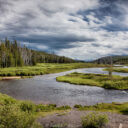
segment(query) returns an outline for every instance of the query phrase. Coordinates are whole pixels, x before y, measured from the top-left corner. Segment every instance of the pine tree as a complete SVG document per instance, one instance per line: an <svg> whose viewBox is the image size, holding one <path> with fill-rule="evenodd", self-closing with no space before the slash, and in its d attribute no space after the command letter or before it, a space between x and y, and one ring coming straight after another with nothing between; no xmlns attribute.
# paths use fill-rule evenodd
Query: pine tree
<svg viewBox="0 0 128 128"><path fill-rule="evenodd" d="M2 68L7 67L11 67L15 66L14 67L26 65L36 65L36 63L68 63L75 62L75 61L69 58L58 56L53 53L54 54L50 54L43 52L32 50L27 48L26 46L22 47L18 44L16 40L12 41L14 42L9 41L6 37L5 41L1 41L0 44L0 67Z"/></svg>

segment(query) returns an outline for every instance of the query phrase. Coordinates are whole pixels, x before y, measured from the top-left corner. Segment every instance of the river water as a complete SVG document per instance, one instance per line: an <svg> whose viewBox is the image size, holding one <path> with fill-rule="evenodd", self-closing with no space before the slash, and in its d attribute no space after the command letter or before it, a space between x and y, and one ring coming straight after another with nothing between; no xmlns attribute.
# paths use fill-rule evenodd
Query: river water
<svg viewBox="0 0 128 128"><path fill-rule="evenodd" d="M128 91L110 90L98 87L82 86L75 85L56 81L56 77L60 76L73 72L88 73L105 74L109 73L107 71L103 71L103 68L85 68L83 69L77 69L60 73L43 75L41 76L36 76L32 78L28 79L15 80L1 81L0 82L0 92L8 95L13 97L17 99L25 100L29 100L33 101L37 103L50 103L60 105L68 105L72 106L76 104L87 105L92 105L98 103L102 103L102 102L106 103L117 102L128 102ZM113 74L124 76L128 76L128 73L116 73L114 72Z"/></svg>

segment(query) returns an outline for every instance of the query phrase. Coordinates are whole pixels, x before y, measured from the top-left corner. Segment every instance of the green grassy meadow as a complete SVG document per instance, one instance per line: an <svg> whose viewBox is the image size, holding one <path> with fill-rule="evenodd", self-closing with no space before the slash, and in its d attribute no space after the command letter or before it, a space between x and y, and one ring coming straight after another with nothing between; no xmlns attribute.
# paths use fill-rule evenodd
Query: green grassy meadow
<svg viewBox="0 0 128 128"><path fill-rule="evenodd" d="M0 68L0 75L1 77L6 76L29 76L40 75L52 73L56 73L70 70L79 68L83 68L98 67L105 67L105 65L100 65L88 63L73 63L63 64L47 63L40 63L35 66L30 66L16 67L4 68Z"/></svg>
<svg viewBox="0 0 128 128"><path fill-rule="evenodd" d="M56 80L60 82L65 82L78 85L84 85L95 86L102 87L108 89L116 89L121 90L128 89L128 77L114 76L111 78L107 75L97 74L87 74L79 73L75 72L75 73L68 74L64 76L57 77Z"/></svg>

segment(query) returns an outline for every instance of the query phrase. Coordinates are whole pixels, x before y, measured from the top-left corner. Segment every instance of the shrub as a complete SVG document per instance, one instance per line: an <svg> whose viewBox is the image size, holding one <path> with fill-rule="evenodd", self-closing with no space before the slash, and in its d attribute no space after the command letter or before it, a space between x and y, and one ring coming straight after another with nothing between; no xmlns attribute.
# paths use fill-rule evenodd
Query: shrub
<svg viewBox="0 0 128 128"><path fill-rule="evenodd" d="M6 76L15 76L16 74L12 72L10 72L6 74L8 75Z"/></svg>
<svg viewBox="0 0 128 128"><path fill-rule="evenodd" d="M24 102L20 104L20 109L25 112L29 112L27 113L31 112L35 112L36 110L36 106L30 102Z"/></svg>
<svg viewBox="0 0 128 128"><path fill-rule="evenodd" d="M82 117L82 124L83 128L104 128L104 127L108 121L108 117L107 116L103 114L96 113L92 112L94 113L90 113L84 117Z"/></svg>
<svg viewBox="0 0 128 128"><path fill-rule="evenodd" d="M17 101L12 98L8 97L4 99L3 102L4 105L15 104L16 102Z"/></svg>
<svg viewBox="0 0 128 128"><path fill-rule="evenodd" d="M0 108L0 128L41 128L41 126L37 123L35 121L35 117L30 114L31 113L21 111L19 108L13 105L7 105L9 106L4 106Z"/></svg>
<svg viewBox="0 0 128 128"><path fill-rule="evenodd" d="M73 108L82 108L82 105L77 104L73 106L75 107Z"/></svg>
<svg viewBox="0 0 128 128"><path fill-rule="evenodd" d="M122 110L119 111L123 114L128 115L128 107L127 108L123 108Z"/></svg>
<svg viewBox="0 0 128 128"><path fill-rule="evenodd" d="M128 88L127 84L128 86L128 83L125 81L108 81L104 83L104 88L109 89L124 89Z"/></svg>
<svg viewBox="0 0 128 128"><path fill-rule="evenodd" d="M61 106L56 109L60 110L66 110L71 109L71 107L67 105L65 106Z"/></svg>
<svg viewBox="0 0 128 128"><path fill-rule="evenodd" d="M58 106L55 104L49 104L48 106L52 108L56 108Z"/></svg>

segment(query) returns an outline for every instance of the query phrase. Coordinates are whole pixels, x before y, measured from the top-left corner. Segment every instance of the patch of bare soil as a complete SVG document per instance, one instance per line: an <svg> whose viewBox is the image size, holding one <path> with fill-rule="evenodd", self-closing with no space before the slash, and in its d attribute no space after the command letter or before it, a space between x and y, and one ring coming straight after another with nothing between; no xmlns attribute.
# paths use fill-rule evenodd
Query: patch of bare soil
<svg viewBox="0 0 128 128"><path fill-rule="evenodd" d="M5 80L10 80L17 79L21 79L21 76L11 76L7 77L3 77L0 79Z"/></svg>
<svg viewBox="0 0 128 128"><path fill-rule="evenodd" d="M81 111L73 110L71 111L66 114L58 114L50 115L46 117L42 118L39 119L39 121L43 126L45 128L56 128L54 127L59 128L82 128L81 121L81 117L86 115L90 112L88 111ZM120 124L124 127L120 127L122 128L128 128L128 116L119 114L106 112L102 112L102 113L107 114L109 118L109 122L105 128L119 128Z"/></svg>

